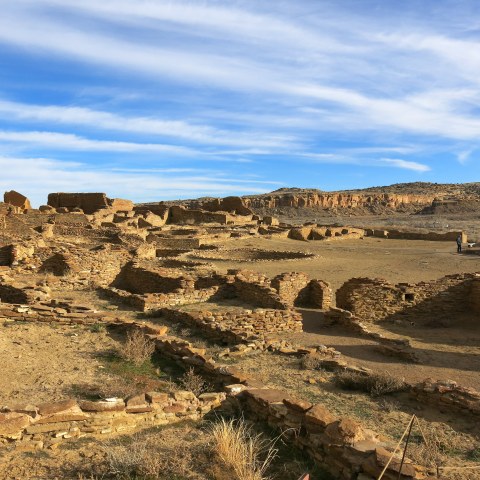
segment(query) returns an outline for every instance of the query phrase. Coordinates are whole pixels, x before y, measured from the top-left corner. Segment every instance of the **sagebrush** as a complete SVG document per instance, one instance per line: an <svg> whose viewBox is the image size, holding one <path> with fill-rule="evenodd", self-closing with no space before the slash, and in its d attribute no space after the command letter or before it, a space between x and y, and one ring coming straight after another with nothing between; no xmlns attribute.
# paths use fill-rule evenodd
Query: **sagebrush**
<svg viewBox="0 0 480 480"><path fill-rule="evenodd" d="M362 391L367 393L374 397L397 392L404 390L406 387L404 380L387 373L379 373L365 374L354 372L344 371L336 374L335 377L335 383L340 387L346 390L353 390Z"/></svg>
<svg viewBox="0 0 480 480"><path fill-rule="evenodd" d="M122 358L135 364L136 365L140 365L150 359L155 350L155 345L153 341L147 337L139 330L135 330L128 333L126 340L119 349L119 353Z"/></svg>

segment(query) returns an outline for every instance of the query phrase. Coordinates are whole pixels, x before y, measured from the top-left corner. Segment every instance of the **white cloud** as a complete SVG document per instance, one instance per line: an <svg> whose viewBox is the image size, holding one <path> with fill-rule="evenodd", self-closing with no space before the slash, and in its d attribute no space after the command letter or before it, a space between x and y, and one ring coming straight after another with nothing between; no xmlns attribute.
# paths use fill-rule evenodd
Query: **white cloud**
<svg viewBox="0 0 480 480"><path fill-rule="evenodd" d="M204 125L195 125L182 121L161 119L153 117L142 117L128 116L89 108L52 105L45 106L0 100L0 117L30 122L84 126L82 127L147 135L164 136L200 143L206 143L210 145L218 145L260 147L283 147L293 144L292 136L282 135L272 135L267 132L257 133L233 132Z"/></svg>
<svg viewBox="0 0 480 480"><path fill-rule="evenodd" d="M463 165L465 165L469 162L471 155L474 151L475 149L472 148L472 149L465 150L458 153L457 156L458 162Z"/></svg>
<svg viewBox="0 0 480 480"><path fill-rule="evenodd" d="M40 132L34 131L22 132L0 131L0 141L8 142L21 143L22 146L33 145L51 149L83 151L135 152L144 152L165 153L179 155L193 155L197 153L193 150L185 147L176 146L172 145L124 142L118 141L94 140L81 137L77 135L52 132Z"/></svg>
<svg viewBox="0 0 480 480"><path fill-rule="evenodd" d="M417 162L400 159L386 158L376 158L369 156L364 157L360 155L354 156L349 155L349 149L345 149L343 154L339 149L339 153L332 153L302 154L302 156L312 159L317 163L327 163L349 165L388 167L410 170L417 172L426 172L432 169L428 165ZM361 153L369 153L368 151Z"/></svg>
<svg viewBox="0 0 480 480"><path fill-rule="evenodd" d="M403 169L412 170L418 172L426 172L432 169L428 166L417 162L408 161L401 159L383 158L380 160L380 164L384 164L385 166L389 166Z"/></svg>
<svg viewBox="0 0 480 480"><path fill-rule="evenodd" d="M9 121L20 123L22 132L0 132L4 142L89 151L135 152L171 150L182 154L182 147L169 144L163 137L173 138L180 145L200 144L209 147L210 158L233 155L248 163L248 156L263 156L275 153L325 162L398 168L418 173L429 171L430 166L403 157L420 151L427 153L454 140L460 140L451 151L470 150L480 136L480 120L477 107L480 96L480 55L475 30L467 34L469 19L462 15L462 28L450 28L447 16L430 23L430 16L412 22L410 17L377 16L358 8L347 9L342 2L320 2L316 14L310 15L311 2L278 2L274 5L246 0L240 2L140 0L84 0L18 0L4 4L0 21L0 41L36 57L70 62L81 70L87 66L101 77L121 76L126 83L142 77L158 86L158 98L167 99L173 89L186 121L171 120L156 113L157 101L144 116L127 113L128 94L123 99L127 107L116 112L95 106L31 105L27 102L0 101L0 116ZM95 129L130 134L136 141L92 139ZM363 144L364 148L331 149L331 153L313 153L322 145L352 139L344 145ZM51 125L72 125L82 130L74 134L24 131L28 129L55 130ZM396 158L372 158L379 154ZM384 142L399 146L383 147ZM218 152L217 146L229 147Z"/></svg>
<svg viewBox="0 0 480 480"><path fill-rule="evenodd" d="M29 197L35 206L46 203L48 193L59 191L82 192L104 192L113 197L129 198L137 202L182 198L192 198L209 195L225 196L264 192L269 184L273 189L280 183L266 181L227 177L217 177L213 175L192 175L193 172L179 172L171 168L143 171L137 168L118 171L95 167L85 163L43 158L30 158L0 157L0 169L3 173L0 179L0 190L17 190Z"/></svg>

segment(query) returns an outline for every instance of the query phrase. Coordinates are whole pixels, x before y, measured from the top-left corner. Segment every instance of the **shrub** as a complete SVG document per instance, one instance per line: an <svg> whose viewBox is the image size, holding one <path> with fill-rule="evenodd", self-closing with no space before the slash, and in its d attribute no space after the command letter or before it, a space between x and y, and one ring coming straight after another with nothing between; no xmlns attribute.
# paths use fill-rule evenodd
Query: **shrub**
<svg viewBox="0 0 480 480"><path fill-rule="evenodd" d="M322 358L318 356L310 354L306 354L308 355L303 356L300 363L301 367L302 368L308 370L321 370L322 368Z"/></svg>
<svg viewBox="0 0 480 480"><path fill-rule="evenodd" d="M155 345L153 341L149 339L139 330L134 330L133 332L129 332L125 343L121 347L118 354L125 360L132 362L136 365L140 365L149 359L155 350Z"/></svg>
<svg viewBox="0 0 480 480"><path fill-rule="evenodd" d="M198 396L208 390L209 386L205 380L201 376L196 374L192 367L186 371L184 375L180 379L180 383L182 387L186 390L193 392L197 396Z"/></svg>
<svg viewBox="0 0 480 480"><path fill-rule="evenodd" d="M273 447L272 443L262 439L260 435L252 432L251 428L247 427L243 421L227 420L223 419L219 422L214 424L211 431L214 439L214 451L219 460L232 472L233 477L228 476L237 480L266 480L265 473L267 469L277 452Z"/></svg>
<svg viewBox="0 0 480 480"><path fill-rule="evenodd" d="M374 397L396 392L404 390L406 386L403 380L397 378L388 373L376 373L367 375L365 374L354 372L345 371L336 374L335 379L335 383L340 387L346 390L356 390L368 393Z"/></svg>
<svg viewBox="0 0 480 480"><path fill-rule="evenodd" d="M93 333L99 333L105 331L105 325L100 323L95 323L90 326L90 331Z"/></svg>

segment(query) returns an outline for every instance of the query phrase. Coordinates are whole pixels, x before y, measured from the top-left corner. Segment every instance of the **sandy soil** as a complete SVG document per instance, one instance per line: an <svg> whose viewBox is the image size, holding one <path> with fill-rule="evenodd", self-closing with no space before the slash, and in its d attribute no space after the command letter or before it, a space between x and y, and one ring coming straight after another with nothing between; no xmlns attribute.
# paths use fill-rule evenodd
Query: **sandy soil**
<svg viewBox="0 0 480 480"><path fill-rule="evenodd" d="M85 328L76 328L68 326L53 326L46 324L7 324L0 326L0 363L2 370L0 377L0 405L11 405L15 403L27 402L33 404L72 396L71 387L76 384L97 384L102 377L101 364L98 354L115 348L118 343L105 332L94 333Z"/></svg>
<svg viewBox="0 0 480 480"><path fill-rule="evenodd" d="M406 363L400 359L383 354L376 349L378 343L367 338L358 337L342 327L322 327L322 313L304 310L304 333L282 334L282 338L287 339L296 344L307 345L322 344L333 347L342 353L342 358L351 364L366 367L376 371L387 371L393 375L404 379L410 383L417 383L429 377L436 379L457 381L460 385L480 389L480 328L467 330L452 328L421 328L417 327L405 328L395 327L395 333L390 330L385 330L377 325L369 328L391 338L408 338L419 360L419 364Z"/></svg>
<svg viewBox="0 0 480 480"><path fill-rule="evenodd" d="M330 283L334 289L338 289L344 282L353 277L381 277L393 282L416 282L436 279L448 274L480 271L480 256L457 255L455 242L410 241L367 238L362 240L316 241L306 242L287 239L245 238L226 243L226 249L257 248L284 251L299 251L315 253L318 257L305 259L250 262L228 262L209 259L216 269L224 271L229 268L242 268L258 271L272 277L283 272L294 271L304 272L313 278L318 278ZM226 256L225 252L221 251L222 258Z"/></svg>

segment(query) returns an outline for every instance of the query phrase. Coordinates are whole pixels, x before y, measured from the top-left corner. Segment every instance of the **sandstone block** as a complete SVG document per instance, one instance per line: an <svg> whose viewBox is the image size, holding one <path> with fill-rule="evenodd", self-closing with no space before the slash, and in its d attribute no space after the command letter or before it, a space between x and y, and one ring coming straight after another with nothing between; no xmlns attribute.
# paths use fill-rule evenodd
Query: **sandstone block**
<svg viewBox="0 0 480 480"><path fill-rule="evenodd" d="M311 409L306 412L305 417L305 421L307 425L307 429L309 423L311 424L318 425L324 428L328 425L332 423L336 420L335 416L322 405L320 404L315 404Z"/></svg>
<svg viewBox="0 0 480 480"><path fill-rule="evenodd" d="M309 402L304 400L298 399L289 398L285 398L284 400L283 398L283 403L290 409L299 412L305 412L311 408L312 404Z"/></svg>
<svg viewBox="0 0 480 480"><path fill-rule="evenodd" d="M275 389L257 388L245 390L244 395L251 398L255 401L259 403L260 405L267 406L273 403L283 403L283 400L287 397L286 393L280 390Z"/></svg>
<svg viewBox="0 0 480 480"><path fill-rule="evenodd" d="M157 404L164 404L168 403L169 397L170 396L166 393L160 392L148 392L144 395L149 402Z"/></svg>
<svg viewBox="0 0 480 480"><path fill-rule="evenodd" d="M125 402L121 399L115 399L111 401L100 401L96 402L83 400L79 402L80 407L83 411L92 412L108 412L121 411L125 410Z"/></svg>
<svg viewBox="0 0 480 480"><path fill-rule="evenodd" d="M377 478L391 457L392 453L382 447L378 447L373 454L368 457L361 465L363 471ZM414 466L410 463L404 463L401 469L401 475L408 478L416 478L416 472ZM387 472L395 472L396 475L400 470L401 459L397 457L394 457L387 470Z"/></svg>
<svg viewBox="0 0 480 480"><path fill-rule="evenodd" d="M32 420L30 416L25 414L14 412L10 412L8 413L0 413L0 437L11 438L17 438L25 428L29 426Z"/></svg>
<svg viewBox="0 0 480 480"><path fill-rule="evenodd" d="M365 432L359 423L349 418L344 418L328 425L325 430L332 443L337 444L347 444L351 445L365 439Z"/></svg>

